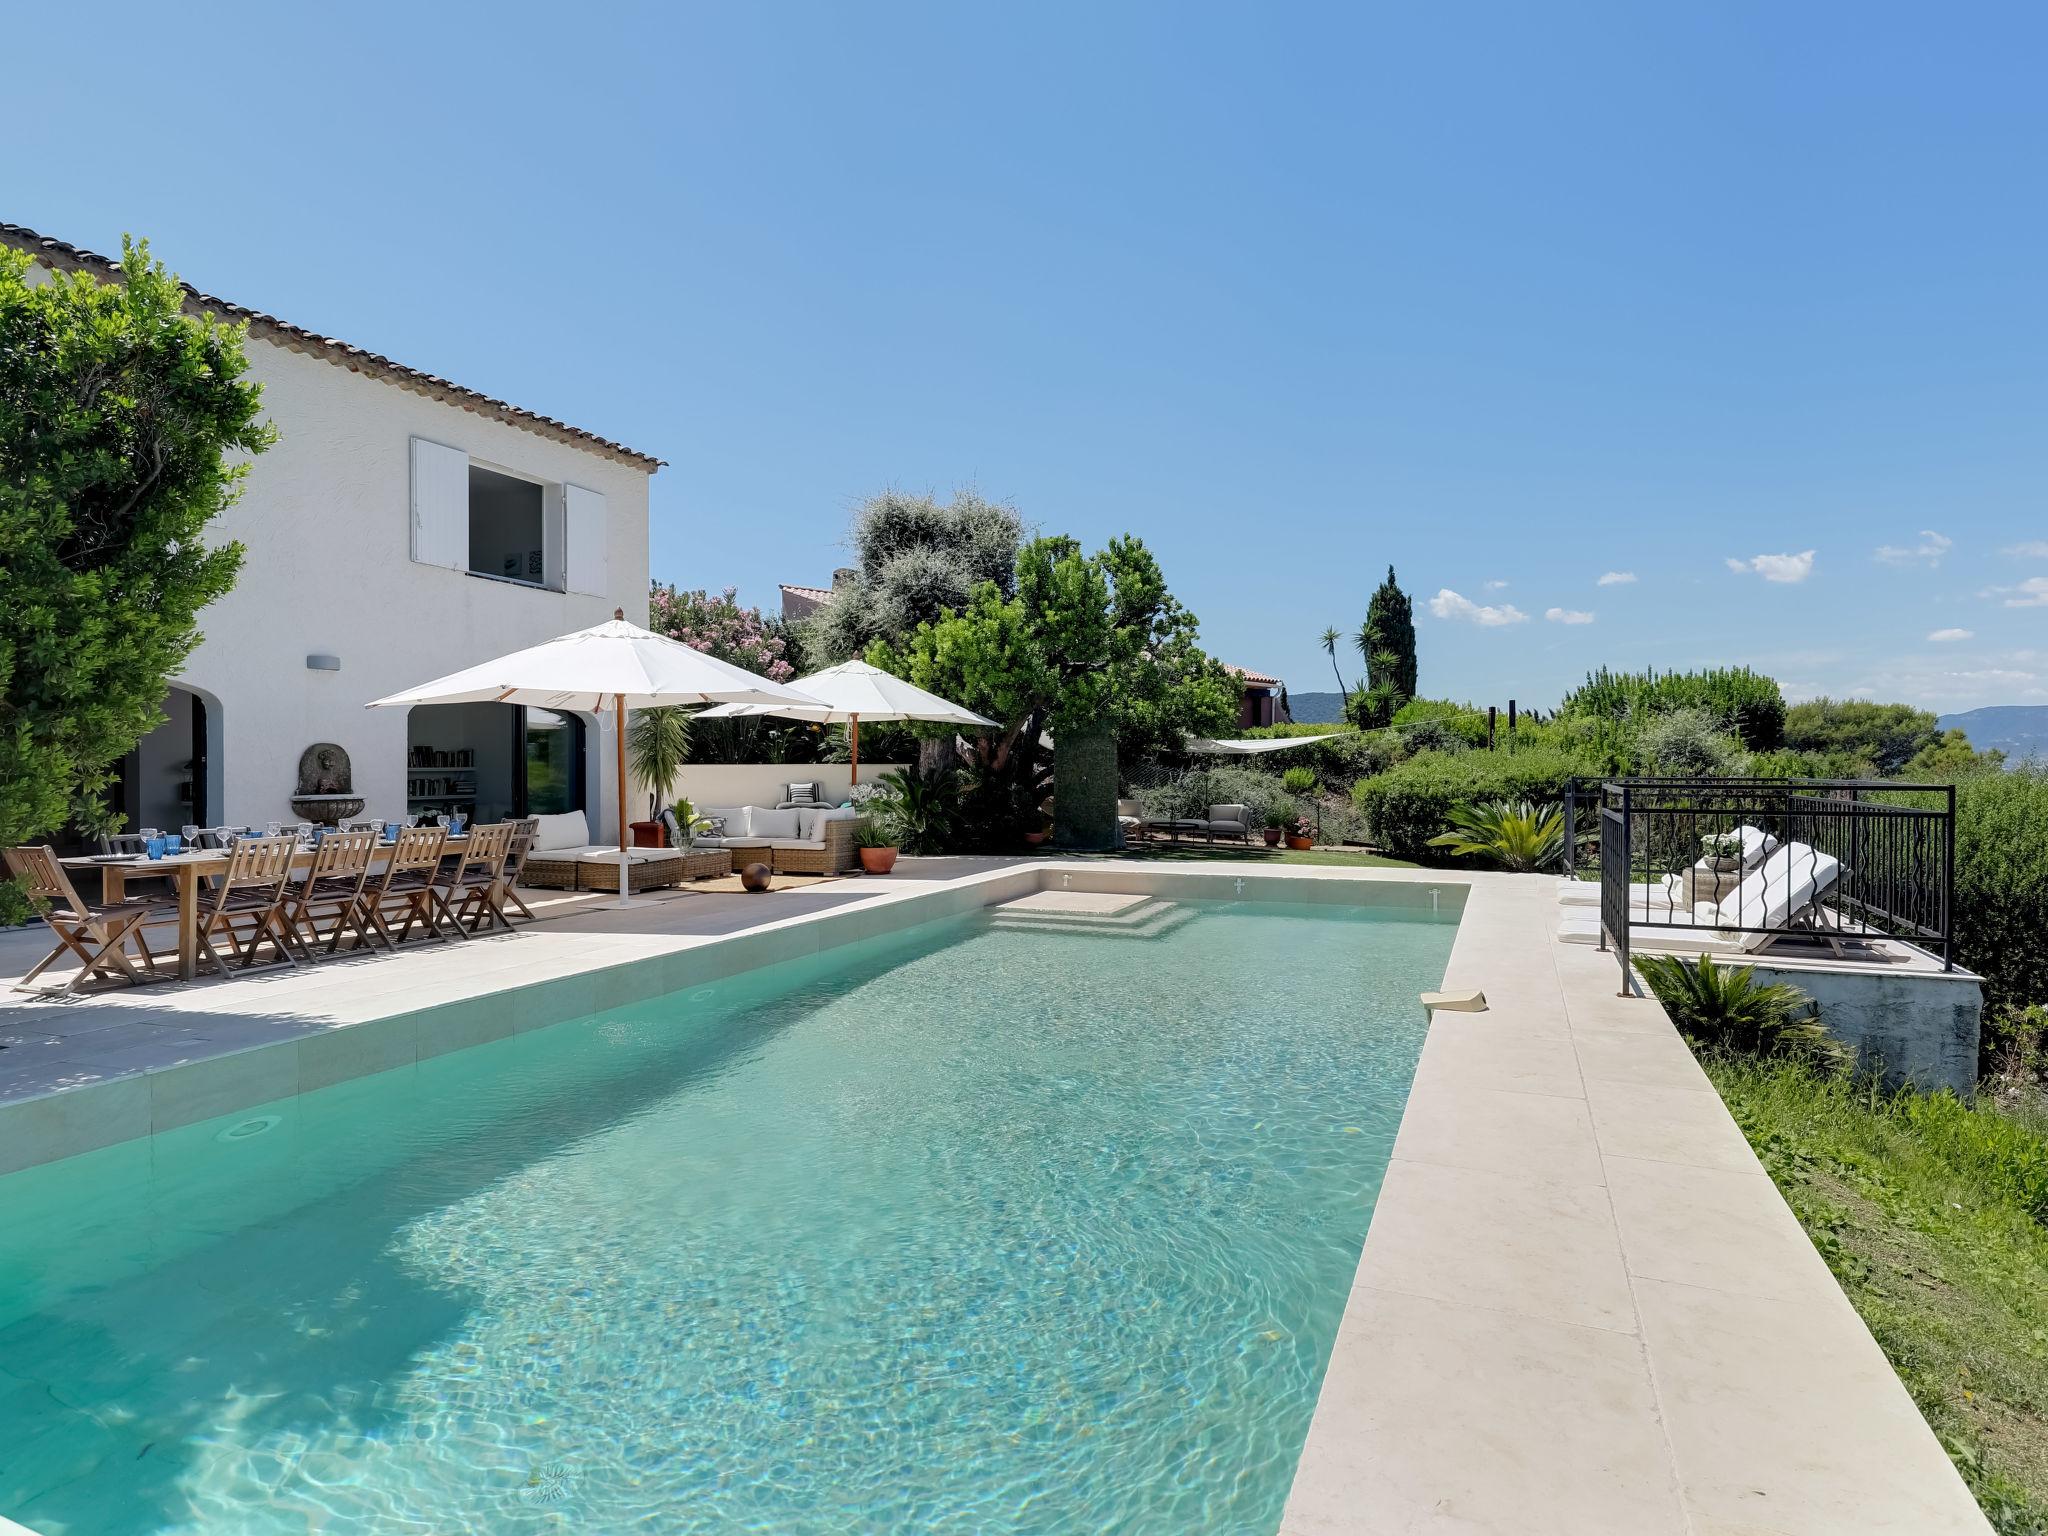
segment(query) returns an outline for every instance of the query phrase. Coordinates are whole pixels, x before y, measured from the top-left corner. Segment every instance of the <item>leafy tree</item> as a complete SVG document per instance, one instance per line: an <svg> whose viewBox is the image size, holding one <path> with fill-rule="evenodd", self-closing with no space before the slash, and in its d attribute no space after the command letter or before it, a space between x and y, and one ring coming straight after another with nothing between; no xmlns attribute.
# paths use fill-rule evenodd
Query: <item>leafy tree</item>
<svg viewBox="0 0 2048 1536"><path fill-rule="evenodd" d="M186 292L141 242L125 241L121 281L103 282L79 272L31 284L28 255L0 249L0 845L46 836L72 819L91 831L119 826L102 798L120 760L158 723L168 683L200 639L197 615L231 588L245 552L239 542L206 540L206 530L238 497L248 460L275 441L274 428L258 421L261 387L246 379L245 330L185 313Z"/></svg>
<svg viewBox="0 0 2048 1536"><path fill-rule="evenodd" d="M1089 556L1069 537L1034 539L1018 554L1014 597L990 581L977 588L963 610L920 625L898 645L876 641L867 660L1003 723L1003 730L973 742L968 768L969 818L998 840L1038 821L1041 792L1041 736L1049 730L1059 746L1054 758L1061 839L1106 841L1113 836L1116 758L1179 745L1185 736L1227 730L1236 717L1239 688L1229 672L1199 648L1196 619L1171 595L1151 552L1137 538L1114 538L1102 552Z"/></svg>
<svg viewBox="0 0 2048 1536"><path fill-rule="evenodd" d="M781 620L739 603L736 588L729 586L715 595L704 589L685 590L655 581L650 590L648 627L725 662L781 683L797 675L796 646ZM685 748L699 763L816 762L830 742L826 729L815 725L766 717L739 717L691 722Z"/></svg>
<svg viewBox="0 0 2048 1536"><path fill-rule="evenodd" d="M852 535L855 563L853 578L836 589L831 600L801 625L807 651L823 666L860 656L877 640L893 642L946 613L963 611L979 585L992 582L1005 599L1016 592L1016 560L1024 526L1015 510L962 489L946 504L891 491L870 499L855 514Z"/></svg>
<svg viewBox="0 0 2048 1536"><path fill-rule="evenodd" d="M681 707L665 706L633 711L627 741L629 766L634 776L649 787L653 814L657 814L673 789L689 756L692 711Z"/></svg>
<svg viewBox="0 0 2048 1536"><path fill-rule="evenodd" d="M1866 765L1864 771L1883 776L1896 775L1916 754L1942 741L1934 714L1903 704L1888 704L1862 700L1839 700L1823 697L1789 707L1784 716L1784 745L1791 750L1850 757Z"/></svg>
<svg viewBox="0 0 2048 1536"><path fill-rule="evenodd" d="M1721 668L1690 672L1617 673L1603 668L1588 675L1586 683L1566 697L1558 712L1560 719L1595 718L1617 723L1642 722L1655 715L1682 708L1703 708L1732 727L1746 749L1757 752L1774 752L1783 745L1787 710L1777 681L1747 668Z"/></svg>

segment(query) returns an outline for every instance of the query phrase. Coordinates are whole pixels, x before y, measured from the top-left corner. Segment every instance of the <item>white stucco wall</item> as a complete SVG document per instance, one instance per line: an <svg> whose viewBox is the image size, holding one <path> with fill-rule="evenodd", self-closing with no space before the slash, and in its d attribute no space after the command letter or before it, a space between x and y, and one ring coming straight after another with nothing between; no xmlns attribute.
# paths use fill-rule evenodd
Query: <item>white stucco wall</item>
<svg viewBox="0 0 2048 1536"><path fill-rule="evenodd" d="M263 383L265 414L280 428L280 442L253 462L242 499L216 525L217 537L241 539L248 551L234 591L199 616L204 637L178 681L207 695L214 720L209 815L217 822L287 818L299 754L314 741L336 741L351 754L355 787L374 816L404 812L408 721L404 710L366 710L366 701L610 617L616 607L637 623L647 621L649 475L642 469L464 411L322 360L251 339L252 374ZM606 496L609 595L559 593L479 578L410 560L410 439L416 435L467 451L474 460L553 482L581 484ZM611 723L592 721L586 777L594 824L611 826L615 797ZM309 671L311 652L339 656L340 671Z"/></svg>
<svg viewBox="0 0 2048 1536"><path fill-rule="evenodd" d="M723 807L750 804L774 805L781 799L781 786L794 781L819 782L821 795L835 803L848 796L851 782L850 764L816 763L812 764L692 764L684 766L674 796L691 799L696 806ZM862 761L860 778L863 784L879 783L882 775L900 769L905 765ZM635 794L636 817L647 815L648 798L644 790Z"/></svg>

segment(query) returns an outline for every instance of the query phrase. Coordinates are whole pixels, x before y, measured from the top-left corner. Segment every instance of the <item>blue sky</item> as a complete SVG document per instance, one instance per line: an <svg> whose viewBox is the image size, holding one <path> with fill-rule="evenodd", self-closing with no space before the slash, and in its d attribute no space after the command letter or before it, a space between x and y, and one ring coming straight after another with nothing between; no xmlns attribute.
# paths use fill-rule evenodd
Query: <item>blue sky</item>
<svg viewBox="0 0 2048 1536"><path fill-rule="evenodd" d="M1312 688L1334 686L1316 638L1326 623L1351 631L1389 561L1417 599L1424 692L1548 705L1591 665L1758 664L1796 693L1864 691L1944 708L2048 700L2048 91L2048 10L2036 5L1552 3L1539 6L968 5L204 7L173 25L159 7L95 6L85 48L78 15L44 6L10 16L9 134L0 217L106 251L132 230L195 284L655 452L653 563L658 576L774 603L776 582L827 580L855 504L877 489L978 487L1049 531L1145 537L1219 654Z"/></svg>

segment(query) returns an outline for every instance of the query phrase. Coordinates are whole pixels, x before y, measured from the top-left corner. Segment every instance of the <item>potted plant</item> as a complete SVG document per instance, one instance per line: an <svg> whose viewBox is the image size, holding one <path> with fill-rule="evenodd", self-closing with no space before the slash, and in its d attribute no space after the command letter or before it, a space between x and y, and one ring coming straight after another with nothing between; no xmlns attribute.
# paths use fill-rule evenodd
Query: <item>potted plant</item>
<svg viewBox="0 0 2048 1536"><path fill-rule="evenodd" d="M1289 849L1297 851L1310 850L1314 844L1314 820L1310 813L1298 807L1293 811L1286 841Z"/></svg>
<svg viewBox="0 0 2048 1536"><path fill-rule="evenodd" d="M647 786L650 794L650 816L656 813L661 802L670 794L689 756L689 712L678 705L635 710L628 728L627 751L631 772Z"/></svg>
<svg viewBox="0 0 2048 1536"><path fill-rule="evenodd" d="M676 801L670 810L680 835L680 847L686 851L693 851L697 837L709 831L713 824L710 819L699 814L691 801L686 798Z"/></svg>
<svg viewBox="0 0 2048 1536"><path fill-rule="evenodd" d="M888 829L876 817L866 817L859 821L854 835L860 861L864 872L874 875L890 874L898 858L899 850Z"/></svg>
<svg viewBox="0 0 2048 1536"><path fill-rule="evenodd" d="M1263 838L1267 847L1277 847L1285 833L1289 831L1295 820L1290 808L1276 804L1267 810L1264 821Z"/></svg>

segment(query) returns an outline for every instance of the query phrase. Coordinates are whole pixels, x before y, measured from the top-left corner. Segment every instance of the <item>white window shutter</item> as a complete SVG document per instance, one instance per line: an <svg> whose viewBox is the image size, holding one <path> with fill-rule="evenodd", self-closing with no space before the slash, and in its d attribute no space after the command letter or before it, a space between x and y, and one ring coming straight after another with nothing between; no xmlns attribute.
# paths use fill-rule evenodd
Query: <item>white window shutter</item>
<svg viewBox="0 0 2048 1536"><path fill-rule="evenodd" d="M593 595L607 595L609 586L607 545L606 500L602 493L571 484L564 487L566 534L566 591Z"/></svg>
<svg viewBox="0 0 2048 1536"><path fill-rule="evenodd" d="M469 459L466 452L416 437L412 438L411 557L415 562L466 570L469 563Z"/></svg>

